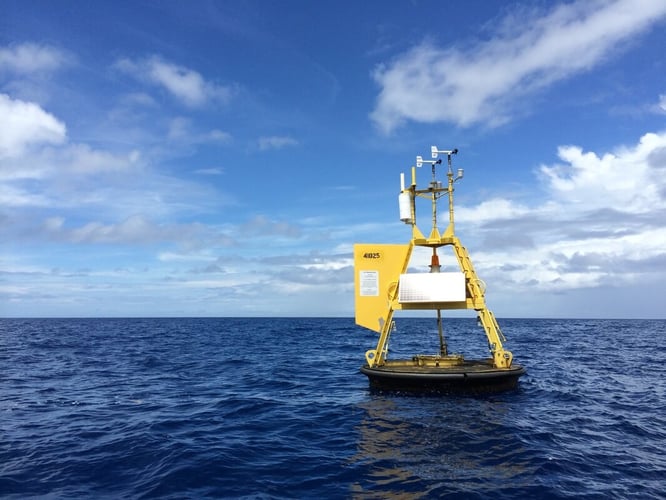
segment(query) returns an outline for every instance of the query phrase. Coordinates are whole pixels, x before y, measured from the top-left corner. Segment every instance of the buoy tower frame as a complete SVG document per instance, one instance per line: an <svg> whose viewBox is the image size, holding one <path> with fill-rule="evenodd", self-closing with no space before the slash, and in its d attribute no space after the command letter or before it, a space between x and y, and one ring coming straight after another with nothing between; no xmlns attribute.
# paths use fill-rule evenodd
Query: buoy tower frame
<svg viewBox="0 0 666 500"><path fill-rule="evenodd" d="M525 371L522 366L513 364L513 354L502 345L506 340L493 313L488 309L485 299L485 284L477 275L467 250L455 234L454 207L454 184L463 178L463 169L454 174L452 158L459 150L438 150L436 146L431 146L432 160L424 160L418 155L415 167L411 167L411 182L407 187L402 173L399 200L401 221L411 225L412 239L407 245L355 245L356 323L379 332L377 346L365 353L367 364L361 369L373 382L373 375L397 377L419 377L423 379L461 375L466 379L477 377L511 378L507 387L513 386ZM437 355L417 355L408 360L388 360L389 339L395 327L393 316L398 310L436 310L440 350ZM442 328L441 310L469 309L477 311L478 321L487 337L491 359L468 362L459 354L449 354ZM430 273L406 273L414 247L426 247L432 249ZM431 201L432 226L427 238L416 224L416 198L425 198ZM461 272L440 273L438 249L451 246ZM424 164L430 164L432 168L432 179L426 188L418 189L416 181L416 170ZM438 228L438 200L448 198L448 225L442 234ZM446 185L437 180L436 167L442 164L441 155L447 159ZM422 291L427 287L435 292ZM457 286L459 291L451 294Z"/></svg>

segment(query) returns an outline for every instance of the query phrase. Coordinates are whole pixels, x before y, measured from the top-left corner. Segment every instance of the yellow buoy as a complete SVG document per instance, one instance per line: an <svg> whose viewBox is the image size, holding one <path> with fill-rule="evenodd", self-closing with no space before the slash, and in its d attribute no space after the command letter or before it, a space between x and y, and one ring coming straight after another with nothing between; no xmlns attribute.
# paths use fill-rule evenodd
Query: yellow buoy
<svg viewBox="0 0 666 500"><path fill-rule="evenodd" d="M401 173L401 190L399 196L400 219L411 227L411 241L407 244L355 244L354 249L355 289L355 314L356 324L379 333L377 345L365 353L366 363L360 370L369 378L371 388L402 391L473 392L495 392L514 388L525 371L524 367L514 363L512 353L504 348L505 338L493 313L487 308L485 300L485 284L478 277L468 253L454 233L454 183L463 178L463 169L453 172L452 158L459 150L438 150L436 146L431 146L432 160L424 160L419 155L411 172L411 185L405 186L405 176ZM415 355L409 359L389 359L388 339L394 330L394 312L402 310L436 310L440 352L432 355ZM443 332L441 310L470 309L476 311L479 323L487 336L490 353L489 359L466 359L461 354L449 355ZM416 224L416 198L425 198L431 201L432 228L426 238ZM427 247L433 249L428 272L407 272L414 247ZM460 270L442 273L437 250L443 247L451 247ZM443 234L438 230L437 203L445 195L448 199L448 224ZM424 164L432 165L432 179L425 189L417 189L416 170ZM437 180L436 167L442 163L438 155L446 155L448 168L446 185Z"/></svg>

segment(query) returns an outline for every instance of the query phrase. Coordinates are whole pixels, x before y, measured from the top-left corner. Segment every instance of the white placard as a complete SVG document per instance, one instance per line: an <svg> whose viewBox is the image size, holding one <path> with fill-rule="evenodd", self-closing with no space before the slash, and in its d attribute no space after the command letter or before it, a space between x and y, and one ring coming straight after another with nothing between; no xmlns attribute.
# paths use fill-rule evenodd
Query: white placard
<svg viewBox="0 0 666 500"><path fill-rule="evenodd" d="M359 276L360 288L359 292L360 296L379 296L379 271L365 271L360 271Z"/></svg>
<svg viewBox="0 0 666 500"><path fill-rule="evenodd" d="M447 302L458 302L466 300L465 275L461 272L449 272L445 273L416 273L404 274L400 276L399 287L399 303Z"/></svg>

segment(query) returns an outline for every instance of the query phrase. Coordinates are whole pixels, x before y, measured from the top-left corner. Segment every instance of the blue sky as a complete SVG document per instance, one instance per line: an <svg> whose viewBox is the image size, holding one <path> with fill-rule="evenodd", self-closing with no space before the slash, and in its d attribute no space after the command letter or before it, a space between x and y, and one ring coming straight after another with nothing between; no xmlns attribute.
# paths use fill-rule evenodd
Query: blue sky
<svg viewBox="0 0 666 500"><path fill-rule="evenodd" d="M398 218L399 173L408 172L417 154L427 156L431 146L460 149L454 165L465 169L465 177L456 187L456 229L487 286L487 301L498 317L664 317L666 289L666 2L659 0L534 2L348 1L42 2L3 0L0 21L0 316L353 316L353 243L407 243L411 231ZM430 171L423 169L418 178L427 182Z"/></svg>

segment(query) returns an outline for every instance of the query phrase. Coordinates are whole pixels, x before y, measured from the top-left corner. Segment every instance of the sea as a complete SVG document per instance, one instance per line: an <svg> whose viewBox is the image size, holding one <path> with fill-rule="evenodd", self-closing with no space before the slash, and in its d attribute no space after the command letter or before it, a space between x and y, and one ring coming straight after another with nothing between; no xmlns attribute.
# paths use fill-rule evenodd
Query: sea
<svg viewBox="0 0 666 500"><path fill-rule="evenodd" d="M373 391L360 371L365 351L376 346L376 333L357 327L351 318L4 319L0 319L0 498L161 498L344 499L489 498L666 499L666 320L499 319L508 348L527 370L514 391L489 395L419 395ZM437 352L439 343L435 318L398 318L390 346L389 358ZM473 357L487 357L487 341L473 318L444 318L444 328L449 350Z"/></svg>

